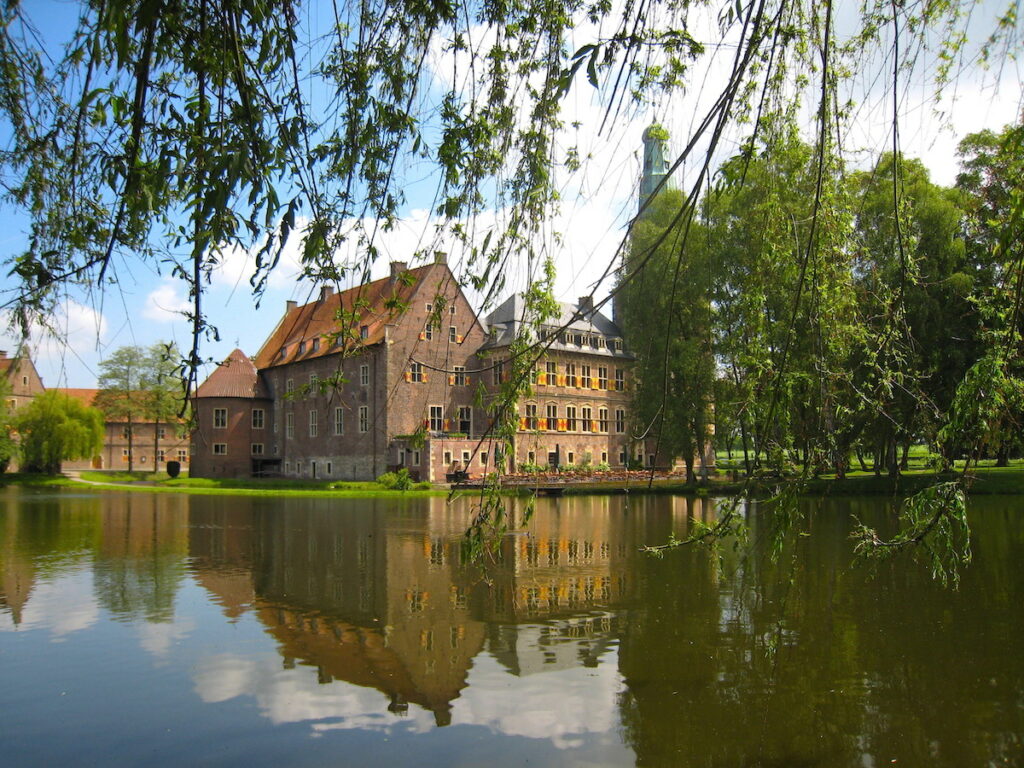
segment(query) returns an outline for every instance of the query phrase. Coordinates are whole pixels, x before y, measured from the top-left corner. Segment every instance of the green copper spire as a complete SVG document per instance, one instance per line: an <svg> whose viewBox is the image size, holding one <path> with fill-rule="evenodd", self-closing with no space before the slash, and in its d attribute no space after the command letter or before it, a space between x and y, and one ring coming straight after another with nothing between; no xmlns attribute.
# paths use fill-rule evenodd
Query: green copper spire
<svg viewBox="0 0 1024 768"><path fill-rule="evenodd" d="M650 125L643 133L644 152L643 171L639 191L639 208L641 208L669 172L668 153L668 144L669 134L661 125L656 122Z"/></svg>

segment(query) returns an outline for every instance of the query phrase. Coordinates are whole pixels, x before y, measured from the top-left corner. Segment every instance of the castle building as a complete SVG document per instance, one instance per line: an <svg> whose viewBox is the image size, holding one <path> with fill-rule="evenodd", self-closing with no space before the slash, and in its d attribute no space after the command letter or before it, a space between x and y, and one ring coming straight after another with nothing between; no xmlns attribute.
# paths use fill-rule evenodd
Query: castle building
<svg viewBox="0 0 1024 768"><path fill-rule="evenodd" d="M569 465L673 467L675 460L658 452L657 440L633 437L650 431L630 421L633 357L618 326L594 306L592 296L560 307L559 315L540 327L539 355L529 394L515 404L517 421L511 456L501 456L490 439L493 421L490 412L511 372L512 342L521 337L526 316L523 298L513 295L481 321L442 258L431 264L410 269L404 262L392 262L390 276L340 293L325 286L316 300L301 306L290 300L281 320L253 359L236 349L198 389L193 403L197 426L192 437L190 474L197 477L278 476L315 479L367 480L404 467L418 480L442 481L456 469L476 478L500 468L557 468ZM644 132L644 164L639 194L641 206L668 176L667 133L655 123ZM713 451L708 450L703 461L713 463Z"/></svg>
<svg viewBox="0 0 1024 768"><path fill-rule="evenodd" d="M499 461L506 470L526 464L539 466L655 464L656 458L647 445L630 437L629 402L633 359L618 328L587 299L561 306L561 315L542 327L544 351L538 362L531 394L518 403L514 456L496 456L488 438L492 421L487 409L507 377L509 348L523 321L523 299L511 296L481 323L445 262L410 269L403 262L392 262L390 276L340 293L326 288L308 305L288 301L283 318L252 359L236 349L198 389L193 403L197 426L192 436L190 474L195 477L242 477L267 475L313 479L365 480L405 467L417 480L442 481L454 467L475 478L495 470Z"/></svg>

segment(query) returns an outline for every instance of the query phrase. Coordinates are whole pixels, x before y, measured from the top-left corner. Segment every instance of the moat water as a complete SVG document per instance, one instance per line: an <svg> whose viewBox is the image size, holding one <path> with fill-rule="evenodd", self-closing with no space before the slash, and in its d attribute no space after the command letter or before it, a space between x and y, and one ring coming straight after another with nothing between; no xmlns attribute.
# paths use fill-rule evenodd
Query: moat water
<svg viewBox="0 0 1024 768"><path fill-rule="evenodd" d="M774 562L760 544L769 511L748 509L753 545L750 553L689 549L653 559L638 548L686 533L691 518L714 519L714 500L606 497L541 500L526 530L502 538L492 559L474 563L459 546L473 499L341 500L1 490L0 496L0 761L7 766L96 764L521 766L983 766L1024 764L1024 529L1020 497L993 497L971 501L974 559L954 592L907 558L871 570L851 564L851 519L887 525L892 513L883 499L806 502L804 534Z"/></svg>

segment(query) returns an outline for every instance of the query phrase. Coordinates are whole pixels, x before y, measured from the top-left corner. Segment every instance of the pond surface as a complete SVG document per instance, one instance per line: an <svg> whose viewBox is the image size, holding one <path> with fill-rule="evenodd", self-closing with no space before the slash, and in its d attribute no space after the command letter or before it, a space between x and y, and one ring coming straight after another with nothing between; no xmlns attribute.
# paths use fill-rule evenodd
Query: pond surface
<svg viewBox="0 0 1024 768"><path fill-rule="evenodd" d="M806 532L774 563L756 546L749 556L689 549L657 559L638 553L638 546L685 534L690 517L713 519L716 502L668 497L543 499L525 532L505 537L487 566L467 562L459 541L472 507L468 500L335 500L1 490L0 495L0 747L4 765L105 764L514 766L979 766L1024 764L1024 540L1019 497L972 501L974 559L956 592L933 582L923 568L904 559L872 571L851 565L850 518L885 523L885 502L872 499L806 503ZM765 510L747 512L755 543L767 525Z"/></svg>

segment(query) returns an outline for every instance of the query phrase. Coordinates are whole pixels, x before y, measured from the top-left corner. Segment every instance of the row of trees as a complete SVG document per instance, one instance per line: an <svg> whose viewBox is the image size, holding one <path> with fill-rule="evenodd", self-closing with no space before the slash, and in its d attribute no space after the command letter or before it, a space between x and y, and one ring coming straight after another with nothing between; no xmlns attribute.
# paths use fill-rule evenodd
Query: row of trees
<svg viewBox="0 0 1024 768"><path fill-rule="evenodd" d="M1024 127L971 134L959 145L963 171L952 189L933 184L923 163L888 152L868 171L849 172L791 134L726 161L712 187L695 206L679 191L662 192L636 226L620 289L623 322L633 339L645 339L640 355L638 413L644 425L657 425L666 452L685 457L690 468L714 421L719 448L741 448L748 471L797 461L810 473L830 468L842 477L854 455L863 467L898 474L912 442L922 440L937 448L949 466L958 456L978 457L985 451L1005 459L1021 446L1020 418L1024 412L1024 381L1019 377L1020 273L1014 268L1024 233L1012 202L1020 196Z"/></svg>
<svg viewBox="0 0 1024 768"><path fill-rule="evenodd" d="M22 471L57 474L64 460L90 459L101 452L104 440L104 422L125 423L128 442L128 471L134 470L134 451L133 424L140 422L154 423L154 457L158 455L161 424L175 424L181 419L183 396L179 361L180 355L174 344L157 343L147 348L135 346L120 347L100 364L99 389L92 408L58 390L45 391L20 411L4 411L0 416L0 473L20 454ZM153 471L159 470L154 460Z"/></svg>

